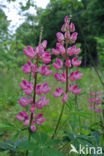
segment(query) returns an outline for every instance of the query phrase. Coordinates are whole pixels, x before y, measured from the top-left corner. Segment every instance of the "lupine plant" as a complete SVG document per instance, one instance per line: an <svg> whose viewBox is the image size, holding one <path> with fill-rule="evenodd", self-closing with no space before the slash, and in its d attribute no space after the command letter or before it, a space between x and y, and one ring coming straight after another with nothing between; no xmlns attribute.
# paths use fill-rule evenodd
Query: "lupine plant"
<svg viewBox="0 0 104 156"><path fill-rule="evenodd" d="M101 105L102 101L101 100L102 91L100 90L96 92L92 91L90 93L90 99L89 97L88 101L90 104L89 109L94 111L94 113L101 113L102 111L102 109L98 106Z"/></svg>
<svg viewBox="0 0 104 156"><path fill-rule="evenodd" d="M73 23L71 22L70 24L70 19L67 15L64 20L65 23L62 26L61 31L64 33L59 32L56 34L58 42L56 44L56 49L53 48L52 51L55 56L57 56L56 61L57 62L53 63L53 66L56 70L60 70L64 65L65 67L65 71L57 72L54 75L55 79L58 81L60 81L65 84L65 90L61 87L56 88L56 91L53 92L53 96L55 97L59 97L62 96L62 102L63 102L60 115L59 114L59 119L58 119L54 133L52 137L53 139L55 135L59 126L64 109L65 103L67 103L68 99L68 93L70 92L76 95L80 94L82 89L77 86L79 85L74 83L75 81L80 79L83 75L82 73L78 73L80 72L79 70L73 71L72 72L72 67L77 67L81 65L81 60L79 60L77 55L79 54L80 50L80 48L77 49L75 44L74 44L77 39L78 34L77 32L73 32L75 31L75 27ZM62 59L58 58L59 55L61 55ZM69 75L69 71L70 69L71 73ZM69 48L69 44L71 45Z"/></svg>
<svg viewBox="0 0 104 156"><path fill-rule="evenodd" d="M24 53L30 60L27 61L27 64L23 64L25 65L22 67L24 73L27 74L32 73L33 79L33 83L29 81L25 80L22 80L22 83L20 83L20 87L24 92L24 97L21 97L19 101L20 107L21 105L24 109L28 108L28 111L24 110L18 113L20 114L15 116L19 121L23 122L24 126L28 126L29 130L33 132L34 132L40 127L38 126L44 122L45 122L46 118L43 117L43 113L39 113L38 109L39 110L48 105L50 101L49 98L47 101L46 96L46 95L51 89L48 85L47 81L42 84L37 84L38 76L38 74L41 74L43 76L50 76L52 72L52 70L48 69L51 67L48 65L41 65L39 68L39 63L42 63L47 64L51 62L51 56L49 52L45 50L47 46L47 41L45 40L41 43L40 41L40 43L35 49L30 46L27 46L27 49L24 49ZM30 134L28 138L30 141ZM28 156L28 151L27 154ZM42 97L39 97L40 96Z"/></svg>

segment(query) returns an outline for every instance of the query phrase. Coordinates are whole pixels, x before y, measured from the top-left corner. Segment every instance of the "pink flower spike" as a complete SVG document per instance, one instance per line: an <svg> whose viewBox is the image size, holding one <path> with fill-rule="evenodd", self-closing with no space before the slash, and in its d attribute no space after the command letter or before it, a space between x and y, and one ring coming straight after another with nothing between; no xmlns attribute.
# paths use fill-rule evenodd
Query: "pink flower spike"
<svg viewBox="0 0 104 156"><path fill-rule="evenodd" d="M30 128L32 132L35 132L36 131L36 127L33 125L31 125L31 128Z"/></svg>
<svg viewBox="0 0 104 156"><path fill-rule="evenodd" d="M74 32L75 30L75 25L71 22L69 26L69 28L70 32Z"/></svg>
<svg viewBox="0 0 104 156"><path fill-rule="evenodd" d="M57 36L57 40L60 42L62 42L64 39L64 35L61 33L59 32L55 35Z"/></svg>
<svg viewBox="0 0 104 156"><path fill-rule="evenodd" d="M94 105L92 103L89 107L90 110L94 109Z"/></svg>
<svg viewBox="0 0 104 156"><path fill-rule="evenodd" d="M78 34L79 33L75 32L71 35L70 40L73 44L74 42L75 44L75 42L77 39Z"/></svg>
<svg viewBox="0 0 104 156"><path fill-rule="evenodd" d="M28 104L28 99L25 97L21 97L19 101L19 103L22 107L26 107Z"/></svg>
<svg viewBox="0 0 104 156"><path fill-rule="evenodd" d="M77 67L80 66L81 62L81 60L78 60L78 57L74 57L72 60L72 62L73 66Z"/></svg>
<svg viewBox="0 0 104 156"><path fill-rule="evenodd" d="M56 88L56 91L53 92L53 96L56 97L60 97L64 92L64 90L60 87Z"/></svg>
<svg viewBox="0 0 104 156"><path fill-rule="evenodd" d="M53 54L57 56L58 55L61 53L56 49L53 48L52 50Z"/></svg>
<svg viewBox="0 0 104 156"><path fill-rule="evenodd" d="M67 102L68 100L68 94L66 93L64 93L64 97L62 99L63 102Z"/></svg>
<svg viewBox="0 0 104 156"><path fill-rule="evenodd" d="M71 62L69 58L67 58L65 64L69 69L71 66Z"/></svg>
<svg viewBox="0 0 104 156"><path fill-rule="evenodd" d="M61 59L57 58L56 59L56 63L53 63L53 67L57 70L60 70L58 69L62 68L63 64L63 61Z"/></svg>
<svg viewBox="0 0 104 156"><path fill-rule="evenodd" d="M102 112L101 108L97 108L93 111L96 113L101 113Z"/></svg>

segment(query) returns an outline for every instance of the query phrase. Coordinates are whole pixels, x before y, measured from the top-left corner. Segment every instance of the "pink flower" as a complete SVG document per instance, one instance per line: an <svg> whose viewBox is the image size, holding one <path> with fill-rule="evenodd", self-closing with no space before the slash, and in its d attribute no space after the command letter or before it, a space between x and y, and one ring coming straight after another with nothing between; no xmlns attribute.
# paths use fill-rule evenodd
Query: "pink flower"
<svg viewBox="0 0 104 156"><path fill-rule="evenodd" d="M60 97L64 92L64 90L60 87L56 88L56 91L53 92L53 96L56 97Z"/></svg>
<svg viewBox="0 0 104 156"><path fill-rule="evenodd" d="M68 56L69 55L70 56L74 55L75 51L75 46L73 46L67 49Z"/></svg>
<svg viewBox="0 0 104 156"><path fill-rule="evenodd" d="M75 90L73 86L73 93L77 95L81 93L82 89L81 91L81 88L75 88Z"/></svg>
<svg viewBox="0 0 104 156"><path fill-rule="evenodd" d="M47 46L47 40L44 40L42 43L43 48L45 49Z"/></svg>
<svg viewBox="0 0 104 156"><path fill-rule="evenodd" d="M67 31L65 33L65 39L70 40L70 33L71 32Z"/></svg>
<svg viewBox="0 0 104 156"><path fill-rule="evenodd" d="M80 48L76 49L75 48L74 54L77 55L80 53Z"/></svg>
<svg viewBox="0 0 104 156"><path fill-rule="evenodd" d="M95 96L96 94L96 92L92 91L91 90L90 95Z"/></svg>
<svg viewBox="0 0 104 156"><path fill-rule="evenodd" d="M80 66L81 62L81 60L78 60L78 57L74 57L72 60L72 62L73 66L77 67Z"/></svg>
<svg viewBox="0 0 104 156"><path fill-rule="evenodd" d="M53 67L57 70L60 70L58 69L62 68L63 64L63 61L61 59L57 58L56 59L56 63L53 63Z"/></svg>
<svg viewBox="0 0 104 156"><path fill-rule="evenodd" d="M66 15L64 19L65 23L69 23L69 17L67 16Z"/></svg>
<svg viewBox="0 0 104 156"><path fill-rule="evenodd" d="M58 82L59 81L61 80L61 74L56 72L54 75L54 76Z"/></svg>
<svg viewBox="0 0 104 156"><path fill-rule="evenodd" d="M32 125L31 124L31 128L30 128L32 132L35 132L36 130L36 126Z"/></svg>
<svg viewBox="0 0 104 156"><path fill-rule="evenodd" d="M64 56L65 53L65 49L63 45L59 44L58 47L58 49L61 55Z"/></svg>
<svg viewBox="0 0 104 156"><path fill-rule="evenodd" d="M35 112L35 104L32 104L31 109L30 107L30 112L33 113Z"/></svg>
<svg viewBox="0 0 104 156"><path fill-rule="evenodd" d="M58 55L61 53L56 49L53 48L52 50L53 54L57 56Z"/></svg>
<svg viewBox="0 0 104 156"><path fill-rule="evenodd" d="M88 100L89 103L94 103L96 100L96 98L91 98L89 99Z"/></svg>
<svg viewBox="0 0 104 156"><path fill-rule="evenodd" d="M20 121L22 121L26 119L26 120L30 118L29 117L26 111L21 111L23 112L19 112L19 115L16 115L16 118Z"/></svg>
<svg viewBox="0 0 104 156"><path fill-rule="evenodd" d="M92 103L89 107L89 109L92 109L90 110L94 109L94 105Z"/></svg>
<svg viewBox="0 0 104 156"><path fill-rule="evenodd" d="M69 90L70 91L75 94L76 94L76 95L81 93L82 89L81 91L81 88L78 88L78 85L75 85L69 84L68 88Z"/></svg>
<svg viewBox="0 0 104 156"><path fill-rule="evenodd" d="M83 75L81 72L80 74L78 69L77 71L71 73L69 77L70 82L71 81L80 80Z"/></svg>
<svg viewBox="0 0 104 156"><path fill-rule="evenodd" d="M48 92L52 89L49 87L48 88L48 83L44 83L41 85L38 84L36 87L36 94L41 95L43 93L45 94L50 93Z"/></svg>
<svg viewBox="0 0 104 156"><path fill-rule="evenodd" d="M24 89L24 91L26 95L30 95L32 93L33 89L32 83L29 81L23 80L22 82L24 83L20 83L20 87L23 91Z"/></svg>
<svg viewBox="0 0 104 156"><path fill-rule="evenodd" d="M41 109L45 106L49 104L50 100L46 100L46 96L42 96L38 101L37 99L36 105L38 109Z"/></svg>
<svg viewBox="0 0 104 156"><path fill-rule="evenodd" d="M22 107L26 107L28 104L28 99L25 97L21 97L19 101L19 103Z"/></svg>
<svg viewBox="0 0 104 156"><path fill-rule="evenodd" d="M29 120L25 120L24 125L24 126L28 126L29 124Z"/></svg>
<svg viewBox="0 0 104 156"><path fill-rule="evenodd" d="M101 108L97 108L93 111L96 113L101 113L102 112Z"/></svg>
<svg viewBox="0 0 104 156"><path fill-rule="evenodd" d="M42 93L46 94L50 92L49 91L52 89L49 87L48 86L48 82L47 84L46 82L42 84L41 87Z"/></svg>
<svg viewBox="0 0 104 156"><path fill-rule="evenodd" d="M49 70L50 66L42 65L39 69L39 73L44 76L50 76L52 74L52 70Z"/></svg>
<svg viewBox="0 0 104 156"><path fill-rule="evenodd" d="M102 91L100 89L97 93L97 95L102 95Z"/></svg>
<svg viewBox="0 0 104 156"><path fill-rule="evenodd" d="M50 56L49 51L45 51L42 56L42 59L43 63L47 64L51 62L51 54Z"/></svg>
<svg viewBox="0 0 104 156"><path fill-rule="evenodd" d="M71 93L73 91L73 87L72 84L69 84L68 88Z"/></svg>
<svg viewBox="0 0 104 156"><path fill-rule="evenodd" d="M36 121L38 125L39 125L46 121L46 118L42 118L43 114L38 114L36 118Z"/></svg>
<svg viewBox="0 0 104 156"><path fill-rule="evenodd" d="M68 100L68 94L66 93L64 93L64 97L62 99L63 102L67 102Z"/></svg>
<svg viewBox="0 0 104 156"><path fill-rule="evenodd" d="M96 104L99 104L97 105L101 104L101 99L98 97L96 97Z"/></svg>
<svg viewBox="0 0 104 156"><path fill-rule="evenodd" d="M27 46L27 49L24 49L24 51L25 55L31 59L32 59L36 56L36 52L31 46Z"/></svg>
<svg viewBox="0 0 104 156"><path fill-rule="evenodd" d="M20 115L16 115L16 117L19 121L23 121L24 119L24 117Z"/></svg>
<svg viewBox="0 0 104 156"><path fill-rule="evenodd" d="M69 28L70 32L74 32L75 30L75 25L71 22L69 26Z"/></svg>
<svg viewBox="0 0 104 156"><path fill-rule="evenodd" d="M71 66L71 62L69 58L67 58L65 64L69 69Z"/></svg>
<svg viewBox="0 0 104 156"><path fill-rule="evenodd" d="M63 83L67 82L66 81L66 72L63 72L60 77L60 81Z"/></svg>
<svg viewBox="0 0 104 156"><path fill-rule="evenodd" d="M37 45L36 52L40 58L41 58L44 53L44 49L42 45L39 45L38 47Z"/></svg>
<svg viewBox="0 0 104 156"><path fill-rule="evenodd" d="M35 65L32 65L32 73L34 73L38 72L37 64L33 64Z"/></svg>
<svg viewBox="0 0 104 156"><path fill-rule="evenodd" d="M60 42L63 42L64 38L64 35L61 33L59 32L55 35L57 36L57 40Z"/></svg>
<svg viewBox="0 0 104 156"><path fill-rule="evenodd" d="M25 63L24 66L22 68L25 74L29 74L27 73L31 72L31 66L32 64L29 60L26 65Z"/></svg>
<svg viewBox="0 0 104 156"><path fill-rule="evenodd" d="M72 43L75 43L76 39L77 41L77 37L78 33L76 32L75 32L71 35L70 39Z"/></svg>

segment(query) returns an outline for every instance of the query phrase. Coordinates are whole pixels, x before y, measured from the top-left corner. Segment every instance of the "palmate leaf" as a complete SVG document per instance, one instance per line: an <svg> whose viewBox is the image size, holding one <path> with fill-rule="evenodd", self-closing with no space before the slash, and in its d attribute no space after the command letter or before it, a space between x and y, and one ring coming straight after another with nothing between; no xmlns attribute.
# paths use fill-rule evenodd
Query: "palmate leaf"
<svg viewBox="0 0 104 156"><path fill-rule="evenodd" d="M45 150L44 148L43 155L44 156L63 156L65 155L56 149L46 148Z"/></svg>

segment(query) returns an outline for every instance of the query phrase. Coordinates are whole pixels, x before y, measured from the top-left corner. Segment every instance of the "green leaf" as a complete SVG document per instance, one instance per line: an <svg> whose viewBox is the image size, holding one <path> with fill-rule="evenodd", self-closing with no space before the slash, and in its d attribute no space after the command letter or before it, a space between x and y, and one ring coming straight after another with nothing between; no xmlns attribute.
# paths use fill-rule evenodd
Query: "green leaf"
<svg viewBox="0 0 104 156"><path fill-rule="evenodd" d="M44 148L43 155L44 156L63 156L65 155L56 149L46 148L45 150Z"/></svg>
<svg viewBox="0 0 104 156"><path fill-rule="evenodd" d="M42 153L41 147L40 149L39 146L35 146L33 152L32 151L31 156L43 156Z"/></svg>
<svg viewBox="0 0 104 156"><path fill-rule="evenodd" d="M55 146L59 144L60 142L60 140L50 140L45 144L48 146Z"/></svg>
<svg viewBox="0 0 104 156"><path fill-rule="evenodd" d="M40 143L45 144L48 139L48 135L45 133L41 133L40 136Z"/></svg>

